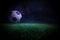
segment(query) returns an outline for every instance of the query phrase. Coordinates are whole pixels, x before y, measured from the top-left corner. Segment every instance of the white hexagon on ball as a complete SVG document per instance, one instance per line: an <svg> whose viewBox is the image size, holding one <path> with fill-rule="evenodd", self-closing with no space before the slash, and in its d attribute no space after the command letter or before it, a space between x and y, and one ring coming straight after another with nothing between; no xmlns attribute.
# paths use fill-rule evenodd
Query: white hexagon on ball
<svg viewBox="0 0 60 40"><path fill-rule="evenodd" d="M12 11L11 12L10 21L13 22L20 22L20 21L22 17L22 16L21 12L17 11L18 10L14 10Z"/></svg>

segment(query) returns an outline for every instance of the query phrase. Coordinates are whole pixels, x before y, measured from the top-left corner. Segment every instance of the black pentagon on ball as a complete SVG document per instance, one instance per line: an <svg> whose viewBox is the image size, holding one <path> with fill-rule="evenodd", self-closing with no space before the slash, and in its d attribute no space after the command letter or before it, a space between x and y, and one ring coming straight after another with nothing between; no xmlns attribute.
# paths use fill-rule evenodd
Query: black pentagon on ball
<svg viewBox="0 0 60 40"><path fill-rule="evenodd" d="M14 21L17 21L17 18L16 17L12 17L13 22Z"/></svg>
<svg viewBox="0 0 60 40"><path fill-rule="evenodd" d="M17 15L21 14L18 12L17 12L16 11Z"/></svg>

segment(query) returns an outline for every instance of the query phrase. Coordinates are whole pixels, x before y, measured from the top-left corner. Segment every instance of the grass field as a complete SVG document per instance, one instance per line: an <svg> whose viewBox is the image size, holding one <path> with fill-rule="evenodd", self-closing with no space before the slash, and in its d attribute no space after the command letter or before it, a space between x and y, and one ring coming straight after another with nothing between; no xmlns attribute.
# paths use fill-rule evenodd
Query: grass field
<svg viewBox="0 0 60 40"><path fill-rule="evenodd" d="M41 31L48 30L49 28L49 30L55 27L53 26L55 25L49 24L45 24L33 23L20 23L22 24L18 23L14 23L16 24L4 24L5 28L10 31L20 30L27 31L32 30Z"/></svg>
<svg viewBox="0 0 60 40"><path fill-rule="evenodd" d="M51 24L46 24L34 23L15 23L13 24L6 24L2 25L4 26L4 31L6 32L7 30L8 34L8 35L12 36L9 38L15 39L28 40L36 40L40 39L38 40L42 39L42 40L46 39L47 40L47 39L48 38L55 37L50 35L54 34L51 32L54 32L54 29L56 29L55 25ZM52 40L50 39L48 39L48 40ZM50 37L48 37L48 36L49 36Z"/></svg>

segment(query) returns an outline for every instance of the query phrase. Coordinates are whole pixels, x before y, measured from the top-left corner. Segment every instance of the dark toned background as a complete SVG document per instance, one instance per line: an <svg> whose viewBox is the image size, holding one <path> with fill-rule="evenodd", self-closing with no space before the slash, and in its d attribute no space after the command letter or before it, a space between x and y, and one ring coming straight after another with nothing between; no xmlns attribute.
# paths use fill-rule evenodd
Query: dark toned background
<svg viewBox="0 0 60 40"><path fill-rule="evenodd" d="M39 23L37 22L42 23L40 22L45 23L57 23L58 21L57 22L56 9L56 1L54 0L44 0L46 1L42 0L37 1L39 0L29 0L15 1L10 0L8 1L2 1L1 6L2 4L1 9L1 20L0 20L2 24L4 22L5 23L9 22L8 17L10 13L11 15L10 11L13 9L17 8L17 10L20 10L22 7L22 11L21 9L23 17L21 21L22 22L29 22L27 23L31 22L35 22Z"/></svg>
<svg viewBox="0 0 60 40"><path fill-rule="evenodd" d="M17 0L15 1L15 0L3 0L1 1L1 7L0 8L1 8L1 13L0 13L0 24L1 26L0 26L1 37L2 37L2 39L8 39L9 40L9 39L15 39L15 38L18 40L21 38L22 40L24 40L24 39L29 39L29 37L28 36L30 36L30 40L31 40L31 36L30 35L31 35L31 32L35 37L32 37L33 40L37 40L37 38L39 37L39 34L42 34L42 32L38 32L37 30L36 33L35 33L35 31L31 30L29 35L29 32L26 33L25 31L23 32L22 31L20 33L15 31L14 32L7 32L7 31L5 31L7 29L5 28L6 26L3 25L7 23L10 23L10 21L8 20L8 17L10 15L10 11L16 8L17 8L17 10L20 10L20 8L23 16L23 18L21 19L21 23L45 23L46 24L47 23L47 24L53 24L56 25L56 30L51 31L48 33L48 30L46 31L46 35L44 35L43 37L40 38L40 40L42 39L42 40L54 40L54 39L57 39L59 35L60 36L59 30L60 30L60 28L59 28L60 26L58 25L59 24L58 22L60 21L58 21L57 13L56 13L56 0L21 0L19 1L19 0ZM19 35L21 35L21 34L25 36L23 38L21 36L19 37ZM36 39L36 37L35 34L38 34L38 35ZM2 24L4 27L2 27ZM10 38L11 35L12 37ZM49 33L51 33L49 34ZM25 34L27 34L25 35ZM27 36L26 36L27 35Z"/></svg>

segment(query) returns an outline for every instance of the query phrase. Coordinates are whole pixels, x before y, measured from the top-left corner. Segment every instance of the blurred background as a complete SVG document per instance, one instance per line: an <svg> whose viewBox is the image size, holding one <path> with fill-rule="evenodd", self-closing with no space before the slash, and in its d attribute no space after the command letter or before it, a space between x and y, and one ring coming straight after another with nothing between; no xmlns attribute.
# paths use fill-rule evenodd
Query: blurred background
<svg viewBox="0 0 60 40"><path fill-rule="evenodd" d="M0 20L1 30L0 30L2 35L2 39L3 38L10 40L12 39L15 40L13 39L20 40L50 40L57 39L57 38L59 35L59 26L58 21L59 23L58 18L56 12L56 0L19 0L21 1L17 0L16 1L14 0L4 0L6 1L1 1L1 7ZM8 20L10 19L8 19L11 13L10 11L12 10L16 10L14 9L21 11L22 15L22 19L21 20L19 23L15 23L14 21L14 23L10 21Z"/></svg>
<svg viewBox="0 0 60 40"><path fill-rule="evenodd" d="M39 22L48 23L56 23L57 22L56 15L56 1L52 0L54 1L50 0L49 1L45 0L47 1L41 0L37 1L39 0L27 0L17 1L13 1L9 0L11 1L3 1L2 4L3 5L1 9L2 10L1 13L2 11L1 15L2 13L1 17L2 17L1 22L7 23L8 21L9 23L8 16L11 14L10 11L16 9L17 10L21 10L21 12L23 16L22 20L20 21L25 22L37 22L41 23ZM2 16L2 15L3 15L4 16Z"/></svg>

